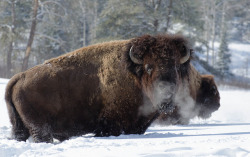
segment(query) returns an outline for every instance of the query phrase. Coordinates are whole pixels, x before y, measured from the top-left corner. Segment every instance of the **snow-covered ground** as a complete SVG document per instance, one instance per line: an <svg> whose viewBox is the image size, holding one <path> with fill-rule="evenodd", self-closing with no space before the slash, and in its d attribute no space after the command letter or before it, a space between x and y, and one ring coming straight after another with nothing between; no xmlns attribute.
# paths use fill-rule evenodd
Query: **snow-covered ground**
<svg viewBox="0 0 250 157"><path fill-rule="evenodd" d="M0 157L21 156L21 157L44 156L56 156L60 157L69 156L79 157L86 156L111 156L128 157L139 156L148 157L153 156L162 157L168 156L172 157L177 156L207 156L211 157L215 156L230 157L241 157L250 156L250 91L236 90L220 90L221 96L221 107L219 111L215 112L211 118L207 120L193 119L190 125L182 126L151 126L144 135L122 135L118 137L97 138L90 135L79 137L75 137L62 143L56 142L54 144L38 143L33 143L29 141L23 142L18 142L14 140L8 140L10 133L10 125L4 100L4 92L6 84L8 80L0 79Z"/></svg>

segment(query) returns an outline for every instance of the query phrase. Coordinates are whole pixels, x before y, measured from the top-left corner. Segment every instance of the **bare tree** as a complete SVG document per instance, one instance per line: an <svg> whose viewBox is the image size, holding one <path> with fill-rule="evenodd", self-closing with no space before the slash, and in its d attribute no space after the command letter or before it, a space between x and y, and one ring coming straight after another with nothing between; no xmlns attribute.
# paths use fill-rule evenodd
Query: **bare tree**
<svg viewBox="0 0 250 157"><path fill-rule="evenodd" d="M162 1L160 0L149 0L147 1L143 1L143 4L145 8L147 8L151 15L151 16L147 18L151 19L149 21L151 22L147 23L152 27L153 31L153 33L157 33L159 26L160 22L159 21L160 16L159 18L159 9L161 5Z"/></svg>
<svg viewBox="0 0 250 157"><path fill-rule="evenodd" d="M80 1L79 0L81 10L82 12L82 46L86 46L87 44L87 33L86 35L87 29L87 8L86 1L84 0Z"/></svg>
<svg viewBox="0 0 250 157"><path fill-rule="evenodd" d="M98 15L98 5L97 0L94 0L94 8L93 11L94 9L93 13L94 11L93 15L94 13L93 18L94 16L93 24L92 39L93 41L96 37L96 30Z"/></svg>
<svg viewBox="0 0 250 157"><path fill-rule="evenodd" d="M153 14L157 14L158 11L161 4L161 0L150 0L152 4ZM159 19L158 18L160 17L154 16L153 23L154 33L157 33L159 25Z"/></svg>
<svg viewBox="0 0 250 157"><path fill-rule="evenodd" d="M227 6L227 2L225 2L227 1L223 2L222 7L222 11L221 24L220 35L220 39L223 35L224 31L227 31L225 30L226 28L226 16Z"/></svg>
<svg viewBox="0 0 250 157"><path fill-rule="evenodd" d="M168 31L170 24L171 15L173 7L172 3L173 5L173 0L169 0L169 4L167 8L168 8L167 12L166 25L165 32L169 32Z"/></svg>
<svg viewBox="0 0 250 157"><path fill-rule="evenodd" d="M245 64L245 74L247 78L249 74L249 65L250 61L249 56L247 59L246 57Z"/></svg>
<svg viewBox="0 0 250 157"><path fill-rule="evenodd" d="M212 66L216 65L215 64L215 49L214 45L216 36L215 32L216 33L215 31L216 27L216 12L217 10L216 5L216 1L214 0L211 2L211 6L212 20L212 25L211 30L212 28L211 37L211 42L212 46L211 44L212 56Z"/></svg>
<svg viewBox="0 0 250 157"><path fill-rule="evenodd" d="M16 20L16 12L15 10L16 2L17 1L13 0L11 2L11 16L12 26L10 26L10 40L8 52L7 57L7 71L6 75L7 77L11 76L12 62L12 55L13 51L14 39L15 34Z"/></svg>
<svg viewBox="0 0 250 157"><path fill-rule="evenodd" d="M22 69L22 71L25 71L28 67L28 63L31 51L31 47L34 39L36 27L37 19L37 14L39 5L39 1L38 0L34 0L33 13L32 22L31 26L30 33L27 45L26 47L25 56L23 60Z"/></svg>
<svg viewBox="0 0 250 157"><path fill-rule="evenodd" d="M209 64L209 49L210 51L209 44L210 39L211 23L210 25L211 21L209 17L210 17L210 8L211 2L209 2L214 0L203 0L202 6L201 10L202 8L203 14L204 28L204 32L202 33L204 33L203 37L204 35L203 41L204 39L204 43L206 47L206 60Z"/></svg>

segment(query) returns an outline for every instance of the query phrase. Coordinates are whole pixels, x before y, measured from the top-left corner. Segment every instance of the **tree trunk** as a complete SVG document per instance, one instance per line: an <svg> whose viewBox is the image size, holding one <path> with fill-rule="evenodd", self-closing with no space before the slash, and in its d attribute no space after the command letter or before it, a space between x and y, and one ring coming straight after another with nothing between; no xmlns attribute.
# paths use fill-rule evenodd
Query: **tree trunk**
<svg viewBox="0 0 250 157"><path fill-rule="evenodd" d="M92 32L92 40L95 40L96 38L96 29L97 25L98 13L98 4L97 0L94 0L94 13L93 28L94 28Z"/></svg>
<svg viewBox="0 0 250 157"><path fill-rule="evenodd" d="M208 16L209 12L208 8L209 10L208 4L210 3L206 0L203 0L203 4L202 5L204 6L202 7L203 9L204 26L204 38L203 38L205 43L206 49L206 62L209 63L209 32L210 34L209 29L209 18Z"/></svg>
<svg viewBox="0 0 250 157"><path fill-rule="evenodd" d="M158 28L159 24L158 19L154 19L153 25L154 27L154 33L157 33Z"/></svg>
<svg viewBox="0 0 250 157"><path fill-rule="evenodd" d="M245 64L246 68L245 66L246 73L246 76L244 77L248 77L249 64L249 58L247 58L246 61L246 66Z"/></svg>
<svg viewBox="0 0 250 157"><path fill-rule="evenodd" d="M87 39L85 38L87 37L86 34L86 16L84 13L83 18L83 31L82 29L83 33L83 41L82 44L83 42L83 47L86 46Z"/></svg>
<svg viewBox="0 0 250 157"><path fill-rule="evenodd" d="M11 33L9 48L7 56L7 66L6 77L9 78L12 74L11 70L12 68L12 61L11 63L12 59L13 48L14 42L15 31L16 23L16 16L15 7L16 3L15 5L15 0L12 0L12 23L11 30L10 35Z"/></svg>
<svg viewBox="0 0 250 157"><path fill-rule="evenodd" d="M152 14L157 15L157 12L161 4L161 0L159 0L153 1L155 0L152 1L153 11L154 13ZM154 28L152 29L154 29L154 33L157 33L159 25L159 21L157 16L156 18L154 15L154 19L153 24Z"/></svg>
<svg viewBox="0 0 250 157"><path fill-rule="evenodd" d="M31 47L33 42L36 28L37 17L37 13L39 4L38 0L34 0L33 15L32 19L32 23L29 37L25 53L25 58L24 56L22 67L22 71L23 71L27 70L28 66L28 62L31 51Z"/></svg>
<svg viewBox="0 0 250 157"><path fill-rule="evenodd" d="M81 8L82 14L82 44L83 48L85 46L87 46L87 16L86 1L84 0L80 1L79 2Z"/></svg>
<svg viewBox="0 0 250 157"><path fill-rule="evenodd" d="M220 33L220 37L221 39L225 30L225 25L226 25L225 21L226 11L226 2L223 2L222 11L221 25Z"/></svg>
<svg viewBox="0 0 250 157"><path fill-rule="evenodd" d="M215 52L214 48L215 36L215 29L216 15L216 6L215 1L212 1L212 13L213 17L212 22L212 48L211 46L212 50L212 66L215 66Z"/></svg>
<svg viewBox="0 0 250 157"><path fill-rule="evenodd" d="M9 48L7 56L7 70L5 75L8 79L10 77L12 72L11 73L12 66L12 62L10 61L12 61L11 57L12 59L13 45L13 39L11 39L9 46ZM12 36L11 38L13 38Z"/></svg>
<svg viewBox="0 0 250 157"><path fill-rule="evenodd" d="M172 11L172 4L173 0L171 0L169 1L168 10L166 22L166 25L165 32L169 32L168 31L170 24L170 18Z"/></svg>

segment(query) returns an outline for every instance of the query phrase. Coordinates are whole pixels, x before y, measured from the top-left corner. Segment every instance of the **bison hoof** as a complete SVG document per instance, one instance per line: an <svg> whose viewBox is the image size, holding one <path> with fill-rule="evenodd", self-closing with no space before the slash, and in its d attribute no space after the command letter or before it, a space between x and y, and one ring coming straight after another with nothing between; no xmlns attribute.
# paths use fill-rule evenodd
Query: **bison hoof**
<svg viewBox="0 0 250 157"><path fill-rule="evenodd" d="M53 143L53 138L49 136L44 137L40 137L36 136L34 137L33 138L34 142L37 143L43 142L48 143Z"/></svg>
<svg viewBox="0 0 250 157"><path fill-rule="evenodd" d="M45 142L48 143L53 143L53 138L51 134L44 131L38 131L34 132L33 130L32 135L32 137L35 143Z"/></svg>
<svg viewBox="0 0 250 157"><path fill-rule="evenodd" d="M9 139L14 139L18 141L26 141L29 137L30 136L28 130L24 129L19 130L15 129L13 129L12 132L11 138Z"/></svg>

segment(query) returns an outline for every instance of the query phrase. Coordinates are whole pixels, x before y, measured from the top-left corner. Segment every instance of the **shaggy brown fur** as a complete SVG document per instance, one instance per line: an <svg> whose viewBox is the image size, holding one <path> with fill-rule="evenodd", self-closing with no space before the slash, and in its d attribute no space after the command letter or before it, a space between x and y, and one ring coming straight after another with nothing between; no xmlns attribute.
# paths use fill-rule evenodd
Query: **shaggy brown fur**
<svg viewBox="0 0 250 157"><path fill-rule="evenodd" d="M182 36L151 36L147 35L129 40L109 42L86 47L47 61L43 64L34 67L22 73L15 75L8 83L5 97L12 126L12 134L14 138L20 141L24 141L31 135L35 142L51 142L54 137L61 141L71 137L93 132L97 136L104 136L126 134L142 134L156 117L160 107L168 102L172 101L180 84L185 84L185 80L189 80L192 85L200 81L193 81L199 77L193 76L189 59L185 63L181 64L180 59L190 51L187 41ZM141 64L136 64L131 60L129 51L133 45L132 54L144 62ZM170 96L159 99L156 92L159 87L161 92ZM194 96L195 87L191 89L191 95ZM165 108L165 113L169 113L168 108Z"/></svg>
<svg viewBox="0 0 250 157"><path fill-rule="evenodd" d="M212 75L202 75L202 81L201 86L197 94L197 107L200 108L198 116L202 118L209 118L213 112L219 109L220 105L220 97L219 92L215 83L214 78Z"/></svg>
<svg viewBox="0 0 250 157"><path fill-rule="evenodd" d="M193 110L193 114L190 115L192 116L187 117L183 116L181 112L180 111L182 106L176 106L174 112L166 114L161 114L155 123L159 123L163 125L169 125L184 124L188 124L190 120L191 119L197 116L203 119L206 119L210 117L212 113L218 110L220 106L220 96L217 87L215 83L214 78L212 75L201 75L201 82L199 87L197 90L196 94L196 98L194 102ZM184 105L186 104L182 104L180 105Z"/></svg>

